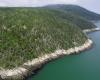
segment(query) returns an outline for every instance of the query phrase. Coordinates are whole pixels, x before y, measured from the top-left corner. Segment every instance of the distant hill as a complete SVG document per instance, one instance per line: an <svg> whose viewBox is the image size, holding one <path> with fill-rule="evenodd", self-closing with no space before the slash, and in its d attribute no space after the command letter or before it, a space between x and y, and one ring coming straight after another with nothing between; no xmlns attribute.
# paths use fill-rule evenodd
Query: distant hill
<svg viewBox="0 0 100 80"><path fill-rule="evenodd" d="M85 18L89 20L100 20L100 14L95 13L86 9L76 5L65 5L61 4L58 4L54 5L49 5L44 7L58 10L63 11L67 13L69 13L73 15L77 15Z"/></svg>
<svg viewBox="0 0 100 80"><path fill-rule="evenodd" d="M74 19L78 17L74 17L73 19L73 15L70 21L70 16L68 16L66 18L66 14L62 12L54 10L42 8L0 8L0 67L7 68L13 68L18 66L22 64L27 61L37 57L41 55L48 54L49 54L52 52L53 52L58 49L68 49L73 47L82 45L87 39L87 38L78 25L79 25L78 22L73 21L71 22L72 19L79 20L81 26L82 25L86 23L83 20L79 19Z"/></svg>
<svg viewBox="0 0 100 80"><path fill-rule="evenodd" d="M71 23L75 25L83 30L84 29L89 29L97 27L90 21L80 16L76 15L75 15L68 13L58 10L50 9L54 15L58 17L59 18L66 20L66 21Z"/></svg>

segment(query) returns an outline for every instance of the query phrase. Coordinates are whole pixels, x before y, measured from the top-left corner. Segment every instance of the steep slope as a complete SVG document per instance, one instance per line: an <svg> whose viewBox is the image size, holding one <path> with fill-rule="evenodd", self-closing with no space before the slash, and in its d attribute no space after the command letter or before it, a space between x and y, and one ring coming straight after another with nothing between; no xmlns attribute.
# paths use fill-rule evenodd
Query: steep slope
<svg viewBox="0 0 100 80"><path fill-rule="evenodd" d="M52 10L41 8L0 8L0 67L7 68L13 68L18 66L29 60L30 60L44 54L48 54L55 51L57 49L69 49L69 48L82 45L87 39L87 38L83 33L80 28L76 27L79 25L73 23L66 18L59 17L63 15L58 14L57 16L58 12L54 10Z"/></svg>
<svg viewBox="0 0 100 80"><path fill-rule="evenodd" d="M63 12L58 10L52 10L54 15L63 19L77 26L78 28L79 26L82 30L87 29L95 28L96 26L91 22L87 20L82 17L70 14L70 13Z"/></svg>
<svg viewBox="0 0 100 80"><path fill-rule="evenodd" d="M85 18L89 20L100 20L100 14L95 13L86 9L76 5L68 5L58 4L56 5L50 5L46 6L46 8L50 8L55 9L69 13L73 15L80 16Z"/></svg>

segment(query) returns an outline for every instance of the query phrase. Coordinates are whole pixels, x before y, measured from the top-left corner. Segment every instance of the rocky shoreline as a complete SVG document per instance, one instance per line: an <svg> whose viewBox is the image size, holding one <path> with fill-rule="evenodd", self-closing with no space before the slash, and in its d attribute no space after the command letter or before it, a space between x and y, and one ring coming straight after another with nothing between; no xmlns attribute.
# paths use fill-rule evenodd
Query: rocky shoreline
<svg viewBox="0 0 100 80"><path fill-rule="evenodd" d="M23 79L31 74L33 74L31 73L40 68L46 63L52 60L60 57L66 55L75 54L73 53L78 53L85 50L90 48L93 43L92 40L88 39L82 46L80 46L68 49L69 50L62 50L64 49L60 50L57 50L53 53L44 55L38 58L34 59L31 61L29 61L25 63L20 67L13 69L9 70L5 70L5 69L0 71L0 77L1 79L0 80L23 80Z"/></svg>
<svg viewBox="0 0 100 80"><path fill-rule="evenodd" d="M98 31L100 31L100 28L94 28L90 29L86 29L82 31L85 33L88 33Z"/></svg>
<svg viewBox="0 0 100 80"><path fill-rule="evenodd" d="M48 54L46 54L37 58L36 58L31 61L29 61L25 63L21 66L17 68L6 70L4 69L0 70L0 80L23 80L30 75L34 73L34 71L38 70L39 69L46 63L50 61L58 58L65 55L76 54L83 51L88 49L91 48L92 44L93 44L92 40L88 39L89 40L86 40L84 44L80 46L68 49L69 50L62 50L64 49L60 50L56 50L54 53ZM95 31L100 31L100 29L98 28L93 28L95 29L91 29L83 30L84 33L87 33Z"/></svg>

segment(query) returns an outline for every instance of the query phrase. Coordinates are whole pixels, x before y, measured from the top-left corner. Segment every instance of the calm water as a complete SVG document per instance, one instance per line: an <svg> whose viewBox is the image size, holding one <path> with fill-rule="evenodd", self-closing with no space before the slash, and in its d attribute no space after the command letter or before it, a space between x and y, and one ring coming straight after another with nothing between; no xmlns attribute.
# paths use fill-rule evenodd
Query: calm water
<svg viewBox="0 0 100 80"><path fill-rule="evenodd" d="M75 55L66 56L64 57L49 63L46 65L45 66L38 74L34 76L30 79L28 80L100 80L100 32L95 32L88 35L92 38L93 42L94 40L94 45L93 49L92 49L88 51L82 52L81 54ZM96 23L96 26L97 24L99 28L100 26L100 22Z"/></svg>

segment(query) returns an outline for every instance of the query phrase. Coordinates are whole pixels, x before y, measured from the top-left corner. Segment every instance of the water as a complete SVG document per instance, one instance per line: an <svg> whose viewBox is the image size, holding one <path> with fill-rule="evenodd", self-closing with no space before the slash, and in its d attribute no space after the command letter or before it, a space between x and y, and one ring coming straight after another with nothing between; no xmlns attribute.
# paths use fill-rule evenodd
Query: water
<svg viewBox="0 0 100 80"><path fill-rule="evenodd" d="M45 66L37 75L31 77L29 80L100 80L100 32L96 32L89 34L89 35L92 39L94 42L94 47L90 50L80 53L82 54L74 55L66 56L64 57L51 62L46 65ZM100 22L97 22L96 24L99 28L100 26Z"/></svg>

